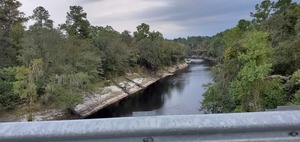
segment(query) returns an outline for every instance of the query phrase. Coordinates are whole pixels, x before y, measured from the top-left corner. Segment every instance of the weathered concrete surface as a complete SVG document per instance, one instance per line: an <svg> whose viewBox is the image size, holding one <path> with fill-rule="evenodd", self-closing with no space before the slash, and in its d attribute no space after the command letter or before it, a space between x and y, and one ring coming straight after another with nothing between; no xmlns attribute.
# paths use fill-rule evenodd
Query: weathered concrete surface
<svg viewBox="0 0 300 142"><path fill-rule="evenodd" d="M130 81L125 81L118 83L118 88L117 85L116 85L105 87L102 92L102 93L90 95L86 96L82 104L78 104L73 110L79 117L83 118L88 116L102 109L123 99L126 97L139 91L159 80L167 76L172 75L177 71L181 69L185 68L189 65L185 63L183 63L176 66L166 68L166 72L162 73L158 75L160 77L153 77L135 78ZM126 92L123 92L125 88ZM124 88L123 89L119 88L120 87Z"/></svg>

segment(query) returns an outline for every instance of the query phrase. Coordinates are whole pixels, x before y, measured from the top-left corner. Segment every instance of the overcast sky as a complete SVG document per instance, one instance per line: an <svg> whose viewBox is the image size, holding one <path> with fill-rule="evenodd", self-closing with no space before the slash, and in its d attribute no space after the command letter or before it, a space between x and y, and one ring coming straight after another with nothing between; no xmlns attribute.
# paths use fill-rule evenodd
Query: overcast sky
<svg viewBox="0 0 300 142"><path fill-rule="evenodd" d="M20 10L24 12L28 16L32 14L33 9L39 6L43 6L50 14L56 25L59 24L64 23L66 19L66 14L69 10L69 6L76 5L81 5L86 13L88 14L88 19L92 25L104 26L109 25L119 32L126 30L135 31L137 25L144 22L150 25L151 30L159 31L167 38L171 38L193 36L210 36L224 30L235 26L240 19L245 19L250 20L250 12L254 11L255 4L260 3L262 0L19 0L23 5ZM300 0L295 0L299 2Z"/></svg>

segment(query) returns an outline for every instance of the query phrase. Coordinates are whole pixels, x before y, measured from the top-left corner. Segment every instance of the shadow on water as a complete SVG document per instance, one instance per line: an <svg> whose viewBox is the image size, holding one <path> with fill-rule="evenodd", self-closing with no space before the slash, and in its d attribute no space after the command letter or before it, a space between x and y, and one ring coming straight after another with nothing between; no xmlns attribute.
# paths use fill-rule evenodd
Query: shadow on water
<svg viewBox="0 0 300 142"><path fill-rule="evenodd" d="M211 81L210 76L210 67L213 65L208 61L197 59L192 59L192 62L188 68L178 71L175 75L167 77L151 85L145 89L122 100L110 106L109 106L90 116L87 118L100 118L123 117L127 117L132 116L132 112L149 111L155 111L156 115L183 114L194 114L201 113L197 110L200 106L200 102L203 98L202 95L205 91L202 85Z"/></svg>

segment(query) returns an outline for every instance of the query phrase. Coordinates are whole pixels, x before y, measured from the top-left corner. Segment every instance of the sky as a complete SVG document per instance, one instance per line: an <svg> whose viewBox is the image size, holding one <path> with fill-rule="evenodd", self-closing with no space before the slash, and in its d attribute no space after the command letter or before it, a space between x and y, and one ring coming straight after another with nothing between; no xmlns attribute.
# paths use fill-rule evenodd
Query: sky
<svg viewBox="0 0 300 142"><path fill-rule="evenodd" d="M39 6L43 6L47 10L48 10L55 25L56 25L66 22L66 14L69 10L69 6L79 5L83 7L88 19L92 25L103 26L110 25L116 30L120 32L127 30L132 31L130 32L136 31L136 27L142 23L146 23L150 25L150 30L159 31L167 38L172 39L172 38L192 36L211 36L217 33L236 26L239 20L242 19L251 20L250 13L255 11L255 5L261 2L261 0L18 0L23 4L20 10L28 16L32 15L33 9Z"/></svg>

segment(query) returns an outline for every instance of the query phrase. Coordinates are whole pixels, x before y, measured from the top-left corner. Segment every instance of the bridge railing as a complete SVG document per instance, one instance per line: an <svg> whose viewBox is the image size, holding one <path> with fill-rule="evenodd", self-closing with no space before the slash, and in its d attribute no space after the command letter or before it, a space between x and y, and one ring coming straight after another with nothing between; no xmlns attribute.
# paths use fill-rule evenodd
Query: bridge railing
<svg viewBox="0 0 300 142"><path fill-rule="evenodd" d="M35 122L4 123L0 123L0 142L28 141L32 142L41 141L64 141L113 142L117 141L124 142L151 142L168 141L176 142L189 141L193 142L206 141L218 141L222 142L229 141L283 141L299 142L300 138L299 134L300 130L300 111L273 111L269 112L244 113L230 114L218 114L196 115L191 115L177 116L179 115L163 116L135 117L122 118L100 119L79 120L61 121Z"/></svg>

